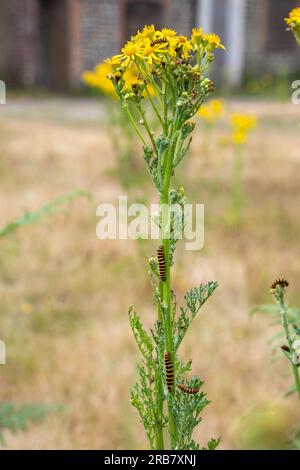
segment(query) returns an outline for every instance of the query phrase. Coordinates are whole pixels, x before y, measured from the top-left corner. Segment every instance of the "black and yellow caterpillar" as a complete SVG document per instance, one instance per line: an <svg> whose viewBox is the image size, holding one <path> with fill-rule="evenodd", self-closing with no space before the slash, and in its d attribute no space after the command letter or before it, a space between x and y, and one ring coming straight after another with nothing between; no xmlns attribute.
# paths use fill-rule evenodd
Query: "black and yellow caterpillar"
<svg viewBox="0 0 300 470"><path fill-rule="evenodd" d="M171 356L169 352L166 352L164 356L165 362L166 376L166 380L168 391L171 392L173 388L174 382L174 374L172 361Z"/></svg>
<svg viewBox="0 0 300 470"><path fill-rule="evenodd" d="M183 392L189 394L197 394L199 391L199 387L190 387L184 384L178 384L177 387Z"/></svg>
<svg viewBox="0 0 300 470"><path fill-rule="evenodd" d="M159 273L161 281L165 282L166 280L166 264L165 259L163 246L160 246L158 249L157 253L158 263Z"/></svg>
<svg viewBox="0 0 300 470"><path fill-rule="evenodd" d="M155 47L153 46L166 43L168 43L168 42L167 38L162 37L164 38L159 38L151 42L151 47Z"/></svg>

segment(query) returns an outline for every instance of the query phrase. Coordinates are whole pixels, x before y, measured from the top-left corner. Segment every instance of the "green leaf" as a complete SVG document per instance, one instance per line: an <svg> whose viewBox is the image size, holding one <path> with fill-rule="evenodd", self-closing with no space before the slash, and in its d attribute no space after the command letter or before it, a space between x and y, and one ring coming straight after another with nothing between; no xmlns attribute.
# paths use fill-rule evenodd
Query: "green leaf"
<svg viewBox="0 0 300 470"><path fill-rule="evenodd" d="M278 315L279 313L279 309L277 305L271 304L259 304L261 305L257 305L252 308L249 313L252 317L253 316L258 313L264 313L272 315Z"/></svg>
<svg viewBox="0 0 300 470"><path fill-rule="evenodd" d="M177 424L178 437L177 446L180 449L187 449L194 448L195 444L192 439L192 435L195 428L200 422L202 419L200 415L204 408L210 403L207 399L206 394L200 390L195 394L188 394L176 389L175 399L173 404L174 414ZM187 382L188 386L202 388L203 383L199 378L194 377Z"/></svg>
<svg viewBox="0 0 300 470"><path fill-rule="evenodd" d="M153 360L152 354L153 352L153 344L150 336L146 332L143 327L139 317L131 305L128 312L129 316L130 325L134 336L139 349L142 354L148 362Z"/></svg>
<svg viewBox="0 0 300 470"><path fill-rule="evenodd" d="M185 309L181 307L181 312L176 323L174 327L175 341L175 350L177 350L183 339L192 321L195 317L200 309L208 299L212 295L214 291L218 286L218 282L212 281L206 284L202 284L198 287L192 289L185 294L186 305Z"/></svg>
<svg viewBox="0 0 300 470"><path fill-rule="evenodd" d="M207 445L208 450L215 450L218 446L220 442L220 438L216 439L215 440L214 438L210 440Z"/></svg>
<svg viewBox="0 0 300 470"><path fill-rule="evenodd" d="M53 412L59 412L63 410L63 407L58 405L47 405L40 403L31 403L23 405L18 408L14 403L2 403L0 406L0 440L3 445L4 441L3 431L7 430L13 433L15 433L20 430L22 431L26 431L29 424L32 423L39 423L45 418L48 413Z"/></svg>
<svg viewBox="0 0 300 470"><path fill-rule="evenodd" d="M0 239L14 232L18 229L25 226L34 224L40 221L42 218L51 214L64 204L70 202L79 197L91 198L91 194L86 191L82 190L75 190L55 199L51 202L43 206L38 210L34 212L27 212L18 219L14 221L9 223L0 230Z"/></svg>
<svg viewBox="0 0 300 470"><path fill-rule="evenodd" d="M297 389L296 384L292 384L287 391L285 395L287 397L291 395L292 395L297 392Z"/></svg>

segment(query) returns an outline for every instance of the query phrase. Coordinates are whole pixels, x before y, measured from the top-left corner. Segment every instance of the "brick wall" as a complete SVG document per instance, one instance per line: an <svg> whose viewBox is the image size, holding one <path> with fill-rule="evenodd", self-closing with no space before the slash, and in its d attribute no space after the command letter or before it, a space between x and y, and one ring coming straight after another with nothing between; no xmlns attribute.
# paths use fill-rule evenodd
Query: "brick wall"
<svg viewBox="0 0 300 470"><path fill-rule="evenodd" d="M256 74L267 72L277 71L281 69L290 72L295 72L300 70L300 50L290 32L286 32L283 18L287 15L290 9L296 6L297 2L288 0L247 0L246 43L245 74Z"/></svg>
<svg viewBox="0 0 300 470"><path fill-rule="evenodd" d="M128 18L126 14L130 10L134 15L130 24L155 22L176 29L178 33L189 34L195 22L197 0L142 0L137 11L133 2L129 10L125 7L129 0L1 0L0 29L0 79L6 80L11 85L35 86L39 85L63 89L79 86L81 81L81 71L92 68L97 63L107 57L117 53L128 32ZM281 17L286 7L287 11L298 2L294 0L247 0L246 43L245 70L248 74L275 71L280 67L289 71L300 70L300 51L290 33L284 31L284 22L280 31ZM224 16L224 10L225 0L216 0L216 21ZM144 20L142 3L148 13ZM160 7L151 9L154 4Z"/></svg>
<svg viewBox="0 0 300 470"><path fill-rule="evenodd" d="M174 29L180 34L186 35L190 35L192 27L196 26L195 25L196 17L196 0L171 0L169 4L169 16L168 23L169 27Z"/></svg>
<svg viewBox="0 0 300 470"><path fill-rule="evenodd" d="M116 53L119 49L120 41L118 32L120 19L119 14L118 1L114 0L81 0L81 45L82 69L88 69L92 67L98 62Z"/></svg>
<svg viewBox="0 0 300 470"><path fill-rule="evenodd" d="M37 19L38 10L36 0L1 0L0 29L0 75L7 81L8 85L19 85L30 86L34 85L37 73L38 38Z"/></svg>

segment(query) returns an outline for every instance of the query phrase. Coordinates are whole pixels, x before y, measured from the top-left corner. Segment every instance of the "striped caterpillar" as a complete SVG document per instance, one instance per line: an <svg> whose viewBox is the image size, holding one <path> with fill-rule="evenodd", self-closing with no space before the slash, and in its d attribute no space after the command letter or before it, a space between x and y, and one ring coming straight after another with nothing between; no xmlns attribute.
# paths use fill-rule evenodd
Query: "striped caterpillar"
<svg viewBox="0 0 300 470"><path fill-rule="evenodd" d="M163 44L165 43L169 43L168 42L167 38L159 38L151 42L151 47L155 47L153 46Z"/></svg>
<svg viewBox="0 0 300 470"><path fill-rule="evenodd" d="M289 283L286 279L280 278L278 279L272 283L271 288L273 290L275 290L277 286L281 286L282 288L290 286L289 285Z"/></svg>
<svg viewBox="0 0 300 470"><path fill-rule="evenodd" d="M211 81L210 81L207 86L207 91L211 93L214 93L216 89L215 84Z"/></svg>
<svg viewBox="0 0 300 470"><path fill-rule="evenodd" d="M178 384L177 387L183 392L189 394L197 394L199 391L199 387L190 387L184 384Z"/></svg>
<svg viewBox="0 0 300 470"><path fill-rule="evenodd" d="M164 356L165 361L166 377L167 387L169 392L171 392L173 388L174 382L174 374L172 361L171 356L169 352L166 352Z"/></svg>
<svg viewBox="0 0 300 470"><path fill-rule="evenodd" d="M164 282L166 281L166 264L165 259L163 246L160 246L158 249L157 253L158 263L159 273L161 281Z"/></svg>

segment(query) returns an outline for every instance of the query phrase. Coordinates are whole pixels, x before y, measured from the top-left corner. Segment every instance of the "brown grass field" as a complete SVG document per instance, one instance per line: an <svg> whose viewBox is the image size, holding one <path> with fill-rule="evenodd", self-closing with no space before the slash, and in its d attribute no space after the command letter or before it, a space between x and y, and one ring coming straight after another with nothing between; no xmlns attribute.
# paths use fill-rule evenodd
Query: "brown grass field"
<svg viewBox="0 0 300 470"><path fill-rule="evenodd" d="M145 256L155 252L153 242L123 241L99 241L96 237L96 208L100 202L115 202L119 194L128 194L130 201L156 200L147 179L137 174L134 187L127 190L120 185L117 161L108 135L103 126L104 111L97 103L84 99L15 98L0 109L0 214L1 226L17 217L25 210L34 210L56 197L76 188L92 192L92 200L78 199L36 225L21 229L11 236L1 240L0 271L1 312L0 336L7 344L7 366L1 366L0 401L57 403L65 406L62 413L49 415L42 424L31 426L27 432L6 436L6 449L116 449L145 448L147 444L135 410L130 406L128 389L135 381L138 353L128 325L127 309L132 303L149 327L155 315L151 291L147 280ZM285 374L284 359L273 362L270 341L277 328L269 328L269 319L259 316L249 319L249 311L253 305L271 301L268 289L275 277L284 276L290 280L289 301L300 306L299 282L300 197L299 186L300 164L300 108L289 103L230 101L228 108L256 114L260 123L251 135L245 151L243 181L245 198L242 222L237 226L229 224L226 215L230 203L232 168L232 154L229 149L220 148L217 142L224 131L222 127L215 132L208 165L203 165L204 133L199 124L190 154L176 180L185 186L190 201L206 203L205 248L198 252L185 252L183 242L178 249L173 279L179 306L185 292L201 282L218 279L220 285L215 294L202 309L180 351L181 358L193 358L193 372L205 380L204 388L212 402L206 409L195 437L204 445L210 437L222 437L220 448L233 449L257 446L266 447L292 427L297 418L293 405L296 397L283 397L291 381Z"/></svg>

